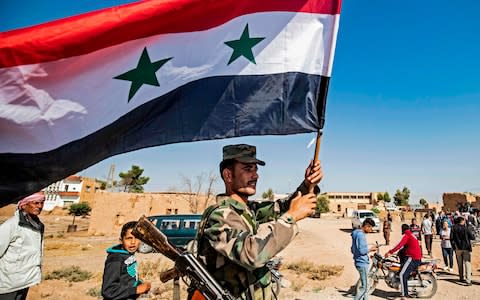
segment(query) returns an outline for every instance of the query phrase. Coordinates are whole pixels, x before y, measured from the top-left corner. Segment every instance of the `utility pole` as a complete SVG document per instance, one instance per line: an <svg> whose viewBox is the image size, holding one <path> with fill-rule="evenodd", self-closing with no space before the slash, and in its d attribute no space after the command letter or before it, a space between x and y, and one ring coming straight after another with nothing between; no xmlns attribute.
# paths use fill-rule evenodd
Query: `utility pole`
<svg viewBox="0 0 480 300"><path fill-rule="evenodd" d="M110 192L113 187L113 181L115 170L115 166L113 163L110 167L109 173L107 179L106 186L106 190Z"/></svg>

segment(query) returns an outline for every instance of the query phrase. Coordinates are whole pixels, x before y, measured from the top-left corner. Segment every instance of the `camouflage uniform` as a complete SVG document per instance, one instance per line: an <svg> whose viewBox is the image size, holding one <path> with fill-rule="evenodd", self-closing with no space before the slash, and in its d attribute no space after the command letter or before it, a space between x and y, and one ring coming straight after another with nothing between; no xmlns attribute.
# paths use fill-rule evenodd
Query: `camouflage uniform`
<svg viewBox="0 0 480 300"><path fill-rule="evenodd" d="M290 198L273 202L249 202L248 206L224 195L217 196L217 204L208 208L203 214L198 237L198 255L206 265L207 269L223 287L227 288L238 299L252 300L263 299L268 300L272 299L270 270L265 266L268 261L287 246L293 239L298 232L297 224L292 217L285 213L288 209L295 192ZM308 191L306 186L302 184L297 190L304 194ZM316 192L320 191L317 186Z"/></svg>

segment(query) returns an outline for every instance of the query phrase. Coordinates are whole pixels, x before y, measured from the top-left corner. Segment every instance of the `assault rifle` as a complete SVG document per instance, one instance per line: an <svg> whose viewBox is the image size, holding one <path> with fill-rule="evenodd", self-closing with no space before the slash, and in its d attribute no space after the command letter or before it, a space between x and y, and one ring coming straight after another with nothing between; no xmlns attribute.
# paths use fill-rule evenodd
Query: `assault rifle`
<svg viewBox="0 0 480 300"><path fill-rule="evenodd" d="M215 279L208 272L200 261L191 253L187 251L183 251L177 248L169 242L167 238L157 227L144 216L142 216L132 231L133 235L142 241L151 246L158 252L175 262L175 268L164 272L160 276L162 283L174 278L186 276L190 281L190 287L200 292L205 299L210 300L233 300L235 299L227 290L223 289Z"/></svg>

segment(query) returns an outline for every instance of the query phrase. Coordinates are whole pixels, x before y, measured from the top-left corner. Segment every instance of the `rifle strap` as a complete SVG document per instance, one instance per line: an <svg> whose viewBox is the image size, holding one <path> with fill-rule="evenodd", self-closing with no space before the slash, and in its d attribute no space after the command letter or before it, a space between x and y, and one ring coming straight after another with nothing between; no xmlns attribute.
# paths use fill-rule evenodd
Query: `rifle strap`
<svg viewBox="0 0 480 300"><path fill-rule="evenodd" d="M216 204L211 206L207 208L205 212L203 214L201 221L199 225L199 229L196 237L197 247L200 247L201 239L203 237L206 225L210 216L220 205L218 203ZM199 251L197 251L197 259L199 256Z"/></svg>

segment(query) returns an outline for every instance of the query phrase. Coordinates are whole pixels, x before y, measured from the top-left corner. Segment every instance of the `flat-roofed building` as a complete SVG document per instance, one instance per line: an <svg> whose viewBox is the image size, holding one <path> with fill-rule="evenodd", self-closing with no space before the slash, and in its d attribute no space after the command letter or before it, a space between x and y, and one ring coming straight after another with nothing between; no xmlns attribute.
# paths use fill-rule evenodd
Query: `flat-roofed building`
<svg viewBox="0 0 480 300"><path fill-rule="evenodd" d="M320 195L326 197L329 201L329 208L331 213L335 213L343 215L345 217L351 217L352 211L359 209L372 209L378 203L377 194L380 192L328 192Z"/></svg>

